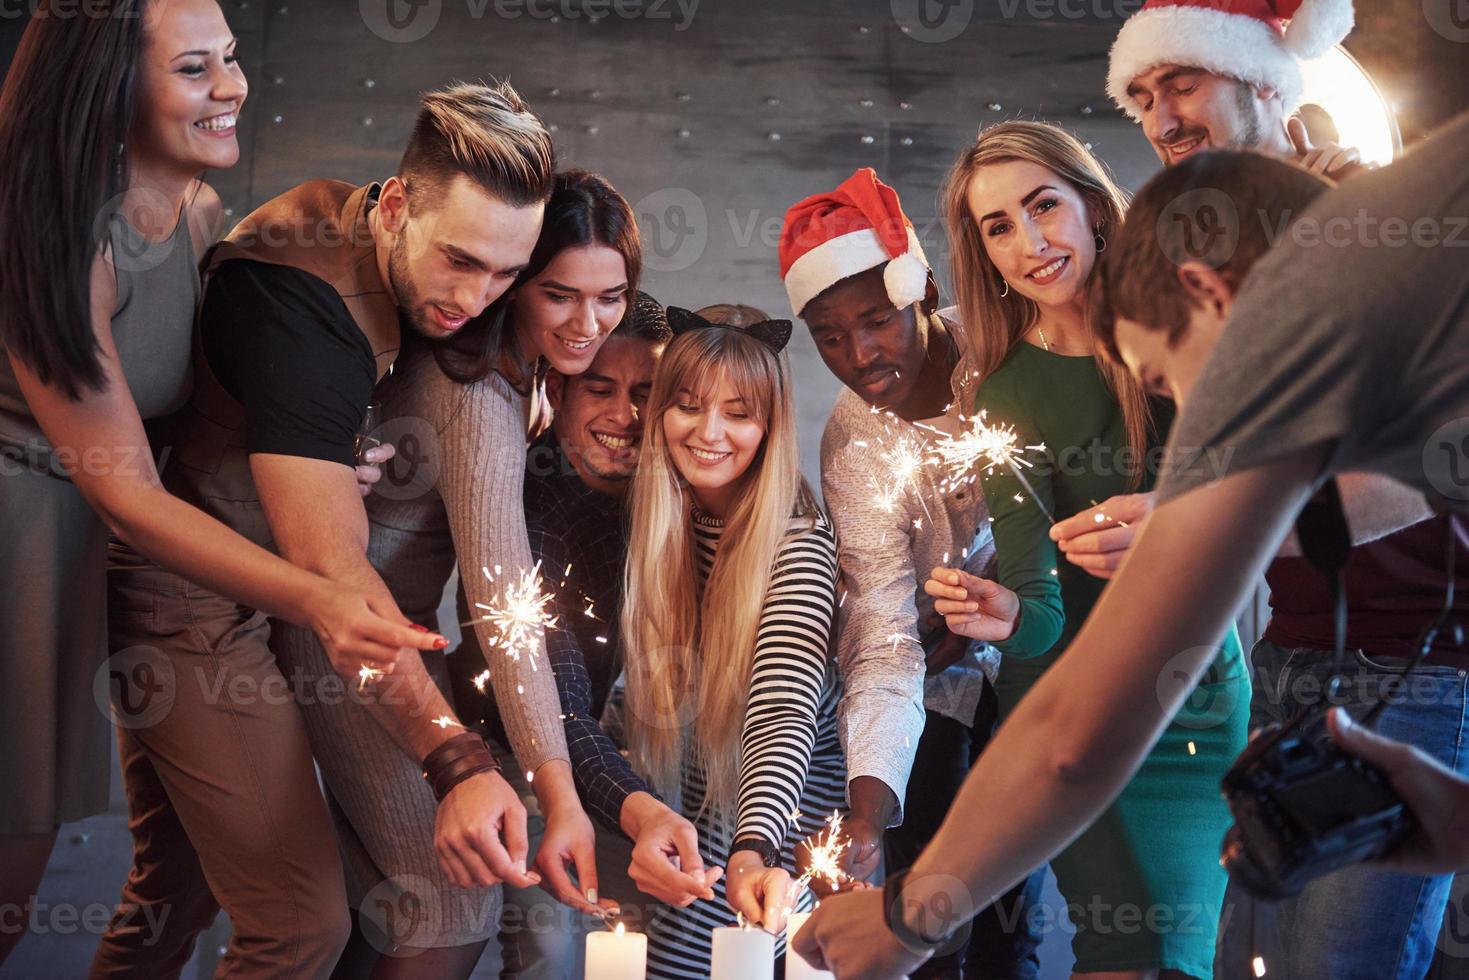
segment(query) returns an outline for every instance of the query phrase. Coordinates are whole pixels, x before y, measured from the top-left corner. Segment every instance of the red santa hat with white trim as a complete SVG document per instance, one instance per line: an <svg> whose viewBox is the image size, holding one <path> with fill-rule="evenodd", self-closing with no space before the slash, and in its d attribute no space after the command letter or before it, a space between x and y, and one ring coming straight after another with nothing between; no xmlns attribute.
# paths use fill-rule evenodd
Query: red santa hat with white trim
<svg viewBox="0 0 1469 980"><path fill-rule="evenodd" d="M904 308L924 299L930 268L918 238L893 189L880 181L872 167L860 168L831 192L812 195L787 210L779 244L780 269L795 316L799 317L808 302L837 282L886 263L883 275L887 295L897 309Z"/></svg>
<svg viewBox="0 0 1469 980"><path fill-rule="evenodd" d="M1141 107L1126 91L1134 79L1160 65L1171 64L1200 68L1259 86L1271 86L1281 94L1287 114L1298 108L1302 88L1301 61L1318 58L1344 39L1355 23L1351 0L1146 0L1142 8L1126 20L1112 48L1107 84L1108 94L1133 120L1141 120Z"/></svg>

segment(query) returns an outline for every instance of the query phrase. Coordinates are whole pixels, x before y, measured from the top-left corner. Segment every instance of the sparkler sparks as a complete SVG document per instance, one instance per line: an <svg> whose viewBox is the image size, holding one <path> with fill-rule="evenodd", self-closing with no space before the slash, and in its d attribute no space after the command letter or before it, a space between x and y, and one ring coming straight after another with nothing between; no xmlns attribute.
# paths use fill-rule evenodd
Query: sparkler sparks
<svg viewBox="0 0 1469 980"><path fill-rule="evenodd" d="M1099 525L1110 522L1115 521L1116 525L1122 528L1130 527L1128 522L1114 519L1111 516L1099 511L1094 516L1094 522ZM1091 505L1097 508L1101 506L1095 499L1091 499Z"/></svg>
<svg viewBox="0 0 1469 980"><path fill-rule="evenodd" d="M479 618L490 625L497 635L493 644L518 663L526 655L533 670L537 669L536 654L544 638L545 630L558 626L557 615L547 609L555 596L543 590L539 562L530 571L521 571L519 579L503 585L500 594L489 604L475 603L486 612ZM493 575L488 568L481 569L491 582L495 582L501 568L497 565ZM483 691L482 678L475 678L476 686ZM487 678L488 672L480 677Z"/></svg>
<svg viewBox="0 0 1469 980"><path fill-rule="evenodd" d="M384 671L364 664L360 668L358 673L359 681L357 690L360 693L364 691L370 683L383 676Z"/></svg>
<svg viewBox="0 0 1469 980"><path fill-rule="evenodd" d="M1045 444L1020 445L1018 432L1011 425L988 422L986 412L982 411L977 416L966 419L967 429L959 436L944 435L933 446L933 461L948 470L949 476L941 487L946 493L972 480L978 475L973 472L977 467L986 476L1001 467L1008 468L1049 521L1055 523L1054 515L1039 498L1021 469L1035 466L1023 456L1030 451L1045 452Z"/></svg>
<svg viewBox="0 0 1469 980"><path fill-rule="evenodd" d="M882 465L879 474L870 478L869 483L874 492L874 507L887 513L894 513L898 502L926 463L923 442L910 434L900 433L893 438L878 455Z"/></svg>
<svg viewBox="0 0 1469 980"><path fill-rule="evenodd" d="M810 853L810 862L806 871L795 881L792 894L797 901L804 887L809 887L813 880L824 880L833 890L838 889L849 876L842 866L842 858L851 841L843 832L843 819L840 813L834 812L826 821L827 830L804 841Z"/></svg>
<svg viewBox="0 0 1469 980"><path fill-rule="evenodd" d="M891 640L893 645L893 654L896 655L899 644L906 642L917 642L914 638L902 633L892 633L887 639Z"/></svg>

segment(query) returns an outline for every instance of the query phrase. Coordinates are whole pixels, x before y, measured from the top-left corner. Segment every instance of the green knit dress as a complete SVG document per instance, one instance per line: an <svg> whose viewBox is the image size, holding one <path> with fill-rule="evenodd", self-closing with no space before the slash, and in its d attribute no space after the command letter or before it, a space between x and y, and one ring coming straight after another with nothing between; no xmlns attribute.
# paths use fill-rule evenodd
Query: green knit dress
<svg viewBox="0 0 1469 980"><path fill-rule="evenodd" d="M1227 879L1219 864L1219 845L1231 818L1219 790L1220 779L1246 742L1250 689L1237 635L1232 628L1210 669L1116 802L1051 864L1077 933L1073 941L1077 972L1172 969L1200 978L1211 978L1216 934ZM1004 655L996 684L1002 719L1067 648L1107 583L1068 562L1048 536L1050 523L1031 494L1062 520L1114 495L1131 492L1129 475L1141 461L1148 465L1142 488L1151 487L1159 446L1139 459L1127 446L1121 409L1092 357L1059 356L1022 341L978 390L977 409L987 411L989 423L1014 425L1022 445L1045 445L1023 456L1036 466L1023 470L1028 487L1007 470L996 470L982 480L997 546L998 581L1021 597L1021 613L1015 634L997 645ZM1137 684L1154 688L1159 677L1138 677Z"/></svg>

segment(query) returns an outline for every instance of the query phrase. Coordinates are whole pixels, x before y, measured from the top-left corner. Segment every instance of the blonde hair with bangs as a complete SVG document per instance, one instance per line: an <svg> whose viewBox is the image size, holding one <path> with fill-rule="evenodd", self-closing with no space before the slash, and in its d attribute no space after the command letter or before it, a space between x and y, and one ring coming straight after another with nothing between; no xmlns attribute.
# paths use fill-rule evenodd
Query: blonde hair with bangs
<svg viewBox="0 0 1469 980"><path fill-rule="evenodd" d="M658 365L644 416L647 420L638 469L630 491L630 541L621 618L627 694L626 732L633 764L667 800L678 798L685 764L701 766L708 787L698 812L710 809L728 826L738 791L742 732L757 633L774 560L782 544L795 530L793 515L816 521L820 505L801 475L789 368L785 357L739 329L697 329L674 337ZM705 401L727 379L766 431L761 446L741 481L741 488L729 513L708 580L700 594L692 492L671 459L662 420L684 391Z"/></svg>

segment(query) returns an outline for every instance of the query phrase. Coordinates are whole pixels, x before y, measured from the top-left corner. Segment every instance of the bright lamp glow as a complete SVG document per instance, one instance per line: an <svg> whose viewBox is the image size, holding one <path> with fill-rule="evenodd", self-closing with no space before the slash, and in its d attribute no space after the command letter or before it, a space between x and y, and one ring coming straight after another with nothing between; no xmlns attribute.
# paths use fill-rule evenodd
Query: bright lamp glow
<svg viewBox="0 0 1469 980"><path fill-rule="evenodd" d="M1360 64L1339 44L1319 59L1303 63L1304 89L1302 102L1319 105L1331 116L1339 131L1341 145L1358 148L1364 160L1382 165L1389 163L1402 148L1401 136L1393 113L1382 93Z"/></svg>

